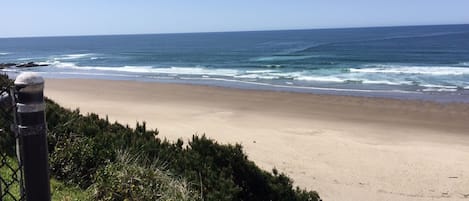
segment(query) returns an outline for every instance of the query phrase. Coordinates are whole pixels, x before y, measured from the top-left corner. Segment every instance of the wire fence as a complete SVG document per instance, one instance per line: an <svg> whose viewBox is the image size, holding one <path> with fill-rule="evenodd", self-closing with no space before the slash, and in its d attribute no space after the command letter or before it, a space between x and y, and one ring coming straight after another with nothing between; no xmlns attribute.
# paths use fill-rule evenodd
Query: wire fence
<svg viewBox="0 0 469 201"><path fill-rule="evenodd" d="M21 158L19 153L17 150L18 146L18 136L14 125L16 125L15 107L13 102L14 96L11 83L0 83L1 87L0 96L1 100L0 115L0 201L21 201L25 200L24 185L22 166Z"/></svg>

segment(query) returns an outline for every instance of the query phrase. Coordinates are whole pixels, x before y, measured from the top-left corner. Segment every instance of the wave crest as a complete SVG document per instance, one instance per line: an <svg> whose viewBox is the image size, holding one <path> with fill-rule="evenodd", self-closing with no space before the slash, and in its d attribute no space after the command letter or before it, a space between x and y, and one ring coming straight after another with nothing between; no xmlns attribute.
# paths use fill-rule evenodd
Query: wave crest
<svg viewBox="0 0 469 201"><path fill-rule="evenodd" d="M439 66L406 66L384 65L378 65L380 66L369 68L350 68L349 71L353 73L370 73L393 74L412 74L431 75L435 76L454 75L469 75L469 68L461 67Z"/></svg>
<svg viewBox="0 0 469 201"><path fill-rule="evenodd" d="M84 53L82 54L68 54L62 55L58 57L53 58L53 60L71 60L80 59L93 56L94 55L96 54L90 53Z"/></svg>
<svg viewBox="0 0 469 201"><path fill-rule="evenodd" d="M302 60L317 57L319 56L311 55L277 55L279 56L274 56L260 57L251 59L251 61L263 62L274 61L283 61L298 60Z"/></svg>
<svg viewBox="0 0 469 201"><path fill-rule="evenodd" d="M344 71L331 71L328 69L321 69L289 71L281 69L268 69L264 68L254 69L242 69L230 68L226 69L214 68L210 68L202 66L185 67L177 66L162 67L146 66L80 66L75 63L53 60L46 62L38 62L38 64L46 64L50 66L44 68L57 68L51 72L66 73L94 73L113 76L114 75L143 76L166 76L179 79L190 77L195 79L210 78L218 78L233 79L241 81L250 81L262 83L282 83L290 82L290 85L297 85L299 86L324 83L359 85L357 84L382 85L405 86L412 89L426 91L449 91L466 90L469 83L463 79L465 77L450 77L454 75L469 75L469 68L461 67L446 67L442 66L436 67L383 65L379 66L375 65L363 68L351 68ZM435 81L432 76L441 76L443 75L448 76ZM408 76L411 74L419 74L416 76ZM19 71L21 69L10 69ZM46 72L51 71L46 69Z"/></svg>
<svg viewBox="0 0 469 201"><path fill-rule="evenodd" d="M74 63L70 62L65 62L55 61L48 64L54 67L61 68L67 68L81 70L93 70L117 72L140 73L170 74L179 75L207 75L230 76L234 76L238 74L238 70L228 69L210 69L203 67L169 67L159 68L151 66L130 66L114 67L92 66L78 66Z"/></svg>

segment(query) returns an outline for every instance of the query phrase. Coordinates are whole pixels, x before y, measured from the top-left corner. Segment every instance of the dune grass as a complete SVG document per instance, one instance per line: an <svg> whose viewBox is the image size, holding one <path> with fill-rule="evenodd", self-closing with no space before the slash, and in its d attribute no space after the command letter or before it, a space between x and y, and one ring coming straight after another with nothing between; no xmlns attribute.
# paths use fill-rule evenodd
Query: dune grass
<svg viewBox="0 0 469 201"><path fill-rule="evenodd" d="M109 164L97 171L95 178L95 183L91 185L88 189L91 195L90 199L100 201L127 200L148 200L171 201L198 201L200 197L197 192L190 189L188 183L183 179L177 177L164 169L161 165L137 155L124 151L119 151L115 162Z"/></svg>

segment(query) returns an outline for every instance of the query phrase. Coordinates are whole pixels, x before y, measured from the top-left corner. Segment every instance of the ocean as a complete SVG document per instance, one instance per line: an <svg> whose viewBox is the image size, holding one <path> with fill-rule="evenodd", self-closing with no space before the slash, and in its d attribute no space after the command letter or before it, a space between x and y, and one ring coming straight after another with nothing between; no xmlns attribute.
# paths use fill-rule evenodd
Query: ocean
<svg viewBox="0 0 469 201"><path fill-rule="evenodd" d="M438 26L423 26L329 29L271 31L132 35L88 36L13 38L0 38L0 63L18 63L33 62L50 65L45 67L1 69L12 76L25 71L34 71L51 78L80 78L147 81L154 82L194 84L249 89L272 90L293 92L350 95L412 99L426 99L440 101L469 102L469 25L442 25Z"/></svg>

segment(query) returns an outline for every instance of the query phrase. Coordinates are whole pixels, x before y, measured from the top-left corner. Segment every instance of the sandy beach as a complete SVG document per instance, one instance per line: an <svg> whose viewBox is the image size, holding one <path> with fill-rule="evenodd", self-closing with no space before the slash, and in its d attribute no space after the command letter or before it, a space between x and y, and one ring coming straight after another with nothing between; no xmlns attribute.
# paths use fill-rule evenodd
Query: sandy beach
<svg viewBox="0 0 469 201"><path fill-rule="evenodd" d="M247 90L202 86L124 81L115 81L72 79L46 79L45 95L67 108L79 108L83 114L91 112L104 116L108 114L109 120L131 125L138 121L146 121L149 127L159 129L160 135L173 140L179 138L188 139L194 134L204 134L222 143L239 143L243 145L248 156L265 170L271 170L274 166L294 179L294 184L304 188L318 191L324 201L342 201L351 200L370 201L391 200L395 201L444 200L469 200L469 104L442 104L427 102L386 99Z"/></svg>

